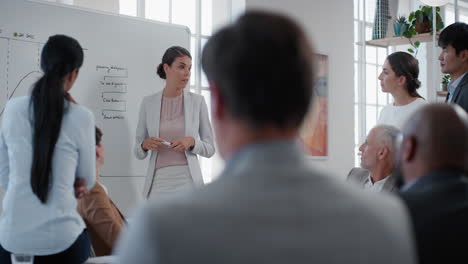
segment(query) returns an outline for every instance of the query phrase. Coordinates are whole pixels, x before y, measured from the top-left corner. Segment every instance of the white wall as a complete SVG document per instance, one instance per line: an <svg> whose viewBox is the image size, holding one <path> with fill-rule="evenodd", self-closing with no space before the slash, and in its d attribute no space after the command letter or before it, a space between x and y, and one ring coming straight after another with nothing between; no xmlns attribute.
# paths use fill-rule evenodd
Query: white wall
<svg viewBox="0 0 468 264"><path fill-rule="evenodd" d="M93 9L109 12L115 13L119 13L119 1L117 0L72 0L74 5Z"/></svg>
<svg viewBox="0 0 468 264"><path fill-rule="evenodd" d="M353 152L354 144L354 109L353 104L354 99L353 39L353 1L347 0L323 0L319 1L303 0L246 0L246 10L259 8L279 11L289 15L296 19L304 28L316 48L316 52L328 55L329 59L329 132L329 157L325 160L310 160L314 167L322 170L331 172L336 176L344 179L348 172L353 166L354 156Z"/></svg>
<svg viewBox="0 0 468 264"><path fill-rule="evenodd" d="M43 1L47 1L60 3L65 4L74 5L87 8L94 9L102 11L115 13L119 13L119 0L41 0Z"/></svg>

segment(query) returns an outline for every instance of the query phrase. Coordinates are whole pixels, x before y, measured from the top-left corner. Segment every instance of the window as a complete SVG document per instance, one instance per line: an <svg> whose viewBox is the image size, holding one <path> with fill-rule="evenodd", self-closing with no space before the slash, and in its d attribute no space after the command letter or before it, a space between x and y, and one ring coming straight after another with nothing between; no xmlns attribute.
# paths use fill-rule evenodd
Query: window
<svg viewBox="0 0 468 264"><path fill-rule="evenodd" d="M170 16L170 0L147 0L145 6L145 16L146 18L164 22L170 22L169 18Z"/></svg>
<svg viewBox="0 0 468 264"><path fill-rule="evenodd" d="M468 23L468 0L458 0L458 5L459 21L462 22ZM445 13L444 11L445 17L445 24L446 26L451 24L455 22L455 15L454 4L450 3L445 6Z"/></svg>
<svg viewBox="0 0 468 264"><path fill-rule="evenodd" d="M376 0L354 0L354 53L354 64L355 80L354 84L355 98L354 106L355 114L355 166L359 167L360 161L359 156L359 147L364 141L370 129L376 125L380 113L383 107L389 103L391 98L388 93L382 93L378 78L385 60L388 54L387 48L383 48L364 45L365 41L372 39L372 31L375 9Z"/></svg>
<svg viewBox="0 0 468 264"><path fill-rule="evenodd" d="M137 14L137 4L136 0L120 0L119 3L119 10L120 14L122 14L132 16L136 16Z"/></svg>
<svg viewBox="0 0 468 264"><path fill-rule="evenodd" d="M202 71L200 63L200 58L201 52L208 39L216 29L232 20L233 8L243 9L242 1L236 0L119 0L121 14L139 16L163 22L184 25L190 28L191 36L192 72L190 86L190 91L203 95L207 104L209 112L211 103L207 80ZM219 172L223 166L222 161L217 152L212 158L208 159L201 157L199 160L205 182L210 182Z"/></svg>
<svg viewBox="0 0 468 264"><path fill-rule="evenodd" d="M360 160L358 156L360 144L365 140L367 134L372 127L376 125L380 113L384 106L392 102L392 96L382 92L377 78L380 72L386 56L395 50L395 48L381 48L364 45L365 41L372 39L372 30L375 11L375 6L376 0L354 0L354 40L355 44L354 51L354 60L355 80L354 84L355 98L355 165L359 166ZM428 66L427 44L423 43L419 49L417 59L419 60L420 72L419 79L424 82L419 93L429 99L429 94L427 90L432 79L428 76L431 70ZM443 7L444 22L446 26L455 22L454 0ZM468 0L458 0L459 21L468 23ZM421 3L415 0L411 1L406 1L412 11L416 9ZM407 50L403 47L399 47L403 51Z"/></svg>

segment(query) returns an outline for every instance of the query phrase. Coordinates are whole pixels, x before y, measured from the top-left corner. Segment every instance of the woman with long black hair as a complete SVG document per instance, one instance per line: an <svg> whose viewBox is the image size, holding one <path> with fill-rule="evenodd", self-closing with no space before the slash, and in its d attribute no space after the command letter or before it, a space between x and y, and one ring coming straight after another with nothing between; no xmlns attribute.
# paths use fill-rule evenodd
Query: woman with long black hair
<svg viewBox="0 0 468 264"><path fill-rule="evenodd" d="M83 221L77 211L76 190L91 189L95 182L95 164L94 119L90 111L70 101L68 92L74 84L83 61L83 51L80 45L75 39L62 35L56 35L49 38L42 51L41 58L41 65L44 75L34 84L31 95L12 99L6 104L0 134L0 187L6 191L3 203L3 211L0 217L0 263L10 263L10 254L34 255L34 263L82 263L88 258L90 251L90 243Z"/></svg>

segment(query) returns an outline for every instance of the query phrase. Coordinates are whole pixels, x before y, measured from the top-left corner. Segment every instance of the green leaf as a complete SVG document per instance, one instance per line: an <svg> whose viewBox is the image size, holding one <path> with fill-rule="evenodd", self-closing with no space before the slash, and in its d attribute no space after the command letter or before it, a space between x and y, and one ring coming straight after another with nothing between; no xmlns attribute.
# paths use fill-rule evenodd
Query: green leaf
<svg viewBox="0 0 468 264"><path fill-rule="evenodd" d="M436 29L439 30L443 28L444 28L444 24L441 20L441 22L437 24Z"/></svg>
<svg viewBox="0 0 468 264"><path fill-rule="evenodd" d="M410 25L407 29L403 34L403 36L404 36L409 39L416 34L416 33L415 29L413 25Z"/></svg>
<svg viewBox="0 0 468 264"><path fill-rule="evenodd" d="M408 48L407 51L411 53L415 53L416 52L412 49Z"/></svg>
<svg viewBox="0 0 468 264"><path fill-rule="evenodd" d="M414 45L417 49L420 45L421 44L420 41L416 41L414 44Z"/></svg>

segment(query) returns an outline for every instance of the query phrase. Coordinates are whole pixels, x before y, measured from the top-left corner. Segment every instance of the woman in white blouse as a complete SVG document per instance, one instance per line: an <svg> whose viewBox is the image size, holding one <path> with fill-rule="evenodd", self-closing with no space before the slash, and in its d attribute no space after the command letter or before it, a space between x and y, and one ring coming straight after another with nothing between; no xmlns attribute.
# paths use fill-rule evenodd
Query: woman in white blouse
<svg viewBox="0 0 468 264"><path fill-rule="evenodd" d="M91 189L95 182L95 156L94 121L93 114L83 107L69 101L68 92L72 87L78 75L78 71L83 62L83 50L76 40L61 34L49 38L41 53L41 68L44 74L34 85L30 96L19 97L9 100L3 113L3 120L0 132L0 187L6 191L3 203L3 211L0 217L0 263L10 263L10 254L34 255L34 263L82 263L90 256L90 241L85 229L85 224L77 211L77 201L75 196L80 197L86 188ZM83 191L76 195L77 188Z"/></svg>
<svg viewBox="0 0 468 264"><path fill-rule="evenodd" d="M410 54L403 52L395 52L388 56L384 63L382 72L379 76L380 83L383 91L392 95L394 102L384 107L381 112L377 124L391 125L401 129L408 117L427 102L418 94L417 90L421 84L418 79L419 71L418 61Z"/></svg>
<svg viewBox="0 0 468 264"><path fill-rule="evenodd" d="M135 154L138 159L143 159L151 152L143 193L143 197L152 199L161 195L189 189L203 185L202 175L197 156L211 157L215 151L213 140L213 135L206 104L203 96L184 90L189 82L192 62L190 53L184 47L174 46L167 49L157 70L157 74L167 82L163 90L144 98L140 108L139 120L136 132Z"/></svg>

